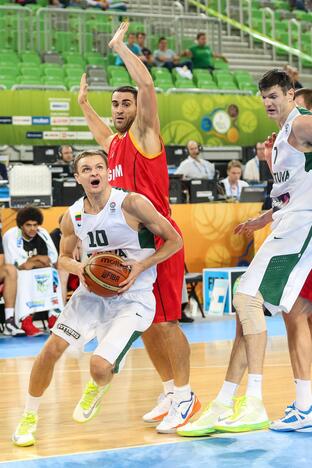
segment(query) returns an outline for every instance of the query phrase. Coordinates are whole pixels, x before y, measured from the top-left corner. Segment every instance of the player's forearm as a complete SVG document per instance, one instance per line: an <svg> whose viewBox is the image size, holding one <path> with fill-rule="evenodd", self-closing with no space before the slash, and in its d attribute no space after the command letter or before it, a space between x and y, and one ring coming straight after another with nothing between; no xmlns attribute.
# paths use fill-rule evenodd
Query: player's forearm
<svg viewBox="0 0 312 468"><path fill-rule="evenodd" d="M99 145L102 146L105 151L109 148L106 148L107 144L107 138L111 136L112 132L110 128L103 122L101 118L96 112L93 108L88 101L80 105L86 120L88 126L94 138Z"/></svg>
<svg viewBox="0 0 312 468"><path fill-rule="evenodd" d="M127 47L125 43L121 43L114 46L114 51L120 56L124 63L131 77L137 84L138 88L149 85L153 87L153 81L151 76L143 62Z"/></svg>
<svg viewBox="0 0 312 468"><path fill-rule="evenodd" d="M70 257L63 254L64 255L61 254L59 258L58 264L58 268L62 269L66 271L71 274L79 276L80 275L83 268L81 262L79 262Z"/></svg>
<svg viewBox="0 0 312 468"><path fill-rule="evenodd" d="M160 249L157 250L154 254L140 262L144 269L145 270L165 261L177 252L183 247L183 241L180 236L173 240L166 240Z"/></svg>
<svg viewBox="0 0 312 468"><path fill-rule="evenodd" d="M260 215L260 217L259 218L263 227L272 222L273 209L271 209Z"/></svg>

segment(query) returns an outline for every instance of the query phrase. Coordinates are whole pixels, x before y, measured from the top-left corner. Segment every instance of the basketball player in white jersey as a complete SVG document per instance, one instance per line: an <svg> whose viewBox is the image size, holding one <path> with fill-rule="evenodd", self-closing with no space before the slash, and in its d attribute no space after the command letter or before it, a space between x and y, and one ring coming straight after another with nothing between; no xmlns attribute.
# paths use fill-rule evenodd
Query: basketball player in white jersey
<svg viewBox="0 0 312 468"><path fill-rule="evenodd" d="M310 273L290 313L284 313L283 316L287 330L288 343L292 367L295 380L296 396L295 402L286 407L285 414L281 419L271 422L270 429L278 431L300 431L309 429L310 423L309 418L301 419L299 410L304 412L308 411L312 403L311 380L310 382L312 353L311 349L312 333L312 292L310 292L312 274ZM219 420L233 415L233 399L247 367L247 361L241 326L238 323L236 335L225 379L221 388L215 399L209 404L207 409L197 420L178 430L179 434L185 436L202 436L215 432L215 426ZM238 234L246 234L249 238L256 231L272 221L273 210L269 210L258 217L247 221L237 226L234 232ZM303 89L295 91L295 102L298 107L304 107L312 112L312 89ZM277 135L273 133L266 141L266 160L272 169L271 159L273 146ZM253 378L249 376L247 392L253 393ZM298 97L306 99L300 101Z"/></svg>
<svg viewBox="0 0 312 468"><path fill-rule="evenodd" d="M179 429L178 434L186 436L196 436L208 434L217 430L233 432L247 431L268 427L269 423L262 401L262 370L266 339L266 330L262 307L264 300L266 305L271 311L282 310L287 313L291 311L289 315L284 314L286 323L295 325L291 332L296 333L296 323L298 308L297 298L312 267L311 244L310 240L312 221L311 199L312 191L311 155L303 154L312 150L311 134L312 122L312 115L301 116L308 111L295 108L294 90L287 76L282 72L274 70L265 74L259 85L268 115L276 120L281 129L273 150L273 172L275 181L272 194L274 199L273 231L256 256L240 284L235 300L235 304L240 320L225 381L217 397L198 420ZM300 399L301 407L291 404L286 411L289 415L288 430L304 430L312 426L312 408L310 380L298 379L296 385L296 402ZM246 368L246 348L249 371L246 396L236 399L236 404L233 409L233 398ZM307 361L311 352L311 337L307 326L307 332L300 338L301 352L308 351ZM284 420L281 424L271 423L271 429L286 430ZM266 224L273 216L269 211L260 222ZM311 306L305 300L304 311L299 311L299 315ZM245 343L240 340L243 328Z"/></svg>
<svg viewBox="0 0 312 468"><path fill-rule="evenodd" d="M102 151L85 151L76 157L74 164L75 177L84 189L86 196L77 201L64 215L61 226L62 232L59 263L64 270L80 277L81 284L75 292L54 326L51 336L36 359L32 369L24 414L13 436L13 442L21 447L35 444L35 434L38 418L38 411L42 396L51 381L55 364L69 345L80 348L93 337L97 337L98 345L90 359L90 369L91 379L73 413L74 420L81 423L87 422L98 413L103 396L114 373L118 372L120 363L135 339L151 325L155 312L155 299L153 293L153 284L156 278L156 265L168 258L182 247L182 240L178 233L144 196L112 188L108 183L107 160ZM104 298L91 292L85 287L84 272L84 264L75 260L72 255L80 238L83 252L88 255L98 252L113 251L122 257L131 268L130 276L122 283L118 296ZM162 237L165 241L162 247L156 251L154 247L154 235Z"/></svg>

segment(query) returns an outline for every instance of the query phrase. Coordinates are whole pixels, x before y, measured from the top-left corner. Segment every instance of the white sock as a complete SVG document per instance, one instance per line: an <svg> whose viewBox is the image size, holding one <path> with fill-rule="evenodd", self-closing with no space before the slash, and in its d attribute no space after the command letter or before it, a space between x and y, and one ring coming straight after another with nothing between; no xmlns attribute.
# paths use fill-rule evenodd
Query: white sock
<svg viewBox="0 0 312 468"><path fill-rule="evenodd" d="M164 394L167 395L169 393L173 393L174 391L174 380L172 379L170 380L161 382L163 383Z"/></svg>
<svg viewBox="0 0 312 468"><path fill-rule="evenodd" d="M32 411L37 413L41 402L42 397L35 397L31 396L28 392L26 399L25 410L25 412Z"/></svg>
<svg viewBox="0 0 312 468"><path fill-rule="evenodd" d="M180 387L178 387L174 385L174 400L178 402L189 400L191 396L191 388L189 384L185 385Z"/></svg>
<svg viewBox="0 0 312 468"><path fill-rule="evenodd" d="M311 380L305 380L297 379L295 380L296 390L296 407L300 410L305 411L309 410L312 404Z"/></svg>
<svg viewBox="0 0 312 468"><path fill-rule="evenodd" d="M217 401L227 406L233 406L233 399L237 390L238 386L239 385L229 381L224 381L222 386L216 398Z"/></svg>
<svg viewBox="0 0 312 468"><path fill-rule="evenodd" d="M246 393L246 396L252 396L262 400L262 374L248 374L248 381Z"/></svg>
<svg viewBox="0 0 312 468"><path fill-rule="evenodd" d="M12 317L14 317L14 308L5 308L5 320L7 320Z"/></svg>

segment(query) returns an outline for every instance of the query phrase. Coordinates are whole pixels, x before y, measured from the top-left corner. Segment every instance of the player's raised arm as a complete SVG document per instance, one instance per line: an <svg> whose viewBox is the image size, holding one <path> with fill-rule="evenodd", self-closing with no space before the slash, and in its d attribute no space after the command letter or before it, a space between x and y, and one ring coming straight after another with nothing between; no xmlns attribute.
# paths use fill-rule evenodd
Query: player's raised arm
<svg viewBox="0 0 312 468"><path fill-rule="evenodd" d="M124 42L124 37L128 29L128 23L123 21L117 30L109 45L122 59L131 77L135 82L138 88L137 109L137 115L133 127L137 127L139 130L144 131L148 128L152 129L158 136L160 132L160 127L157 108L157 99L152 78L148 70L141 60L130 50Z"/></svg>
<svg viewBox="0 0 312 468"><path fill-rule="evenodd" d="M60 253L59 260L58 264L59 268L66 270L68 272L79 276L80 280L84 283L83 271L83 264L74 259L73 257L77 244L78 239L75 234L73 224L70 217L69 211L67 211L63 217L61 224L61 228L62 234L60 244Z"/></svg>
<svg viewBox="0 0 312 468"><path fill-rule="evenodd" d="M88 100L88 86L85 72L82 76L80 84L80 89L78 97L78 103L82 110L86 120L89 128L94 138L97 142L104 150L107 154L109 149L110 144L113 137L113 133L111 129L104 123L100 117L96 112L91 105Z"/></svg>

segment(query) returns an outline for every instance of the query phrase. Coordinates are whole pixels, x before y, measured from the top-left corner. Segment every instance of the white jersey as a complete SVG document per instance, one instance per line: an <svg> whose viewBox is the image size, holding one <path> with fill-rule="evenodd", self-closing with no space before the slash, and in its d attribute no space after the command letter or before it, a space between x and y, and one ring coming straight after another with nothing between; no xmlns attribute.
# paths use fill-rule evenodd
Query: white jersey
<svg viewBox="0 0 312 468"><path fill-rule="evenodd" d="M273 147L272 158L272 169L274 182L271 194L273 202L273 220L278 222L285 213L296 212L303 212L304 217L312 216L312 153L304 153L296 149L287 142L292 129L292 125L295 119L302 114L312 114L304 109L295 107L290 113L280 132L279 132Z"/></svg>
<svg viewBox="0 0 312 468"><path fill-rule="evenodd" d="M82 241L83 254L89 255L96 252L112 251L126 260L141 260L150 256L155 252L154 239L154 235L144 227L138 232L132 229L127 223L122 210L122 204L128 193L118 189L112 188L109 199L103 209L97 214L88 214L84 212L84 196L75 202L69 209L76 236ZM146 270L139 275L134 284L128 291L145 290L152 290L156 277L156 266Z"/></svg>

